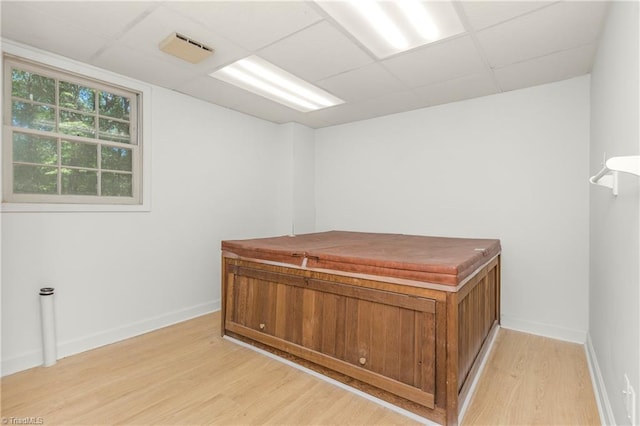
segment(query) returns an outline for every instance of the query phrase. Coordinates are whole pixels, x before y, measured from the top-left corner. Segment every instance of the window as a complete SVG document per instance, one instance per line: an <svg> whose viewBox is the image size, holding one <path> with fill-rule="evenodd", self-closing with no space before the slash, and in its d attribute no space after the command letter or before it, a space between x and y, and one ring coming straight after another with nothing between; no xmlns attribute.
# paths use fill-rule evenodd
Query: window
<svg viewBox="0 0 640 426"><path fill-rule="evenodd" d="M139 115L141 94L137 92L49 67L7 56L4 60L4 79L3 185L3 201L21 203L116 204L141 204L142 170Z"/></svg>

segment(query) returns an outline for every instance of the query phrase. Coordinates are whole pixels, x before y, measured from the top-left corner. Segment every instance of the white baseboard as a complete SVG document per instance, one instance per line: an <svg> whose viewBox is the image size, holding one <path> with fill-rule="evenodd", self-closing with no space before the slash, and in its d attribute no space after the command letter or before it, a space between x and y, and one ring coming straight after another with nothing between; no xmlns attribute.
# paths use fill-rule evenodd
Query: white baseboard
<svg viewBox="0 0 640 426"><path fill-rule="evenodd" d="M589 333L587 336L585 347L586 356L594 390L596 401L602 425L615 425L615 420L613 412L607 393L603 378L597 361L597 357Z"/></svg>
<svg viewBox="0 0 640 426"><path fill-rule="evenodd" d="M7 359L2 359L1 370L2 377L21 371L34 367L42 365L43 361L43 354L42 350L38 350L27 352L15 357Z"/></svg>
<svg viewBox="0 0 640 426"><path fill-rule="evenodd" d="M514 318L503 314L501 317L501 327L503 328L551 338L575 343L584 344L587 336L587 332L582 330L569 329L548 324Z"/></svg>
<svg viewBox="0 0 640 426"><path fill-rule="evenodd" d="M59 342L57 346L58 359L110 344L146 333L197 317L220 309L221 305L220 298L213 301L134 322L123 326L64 342ZM1 368L1 375L4 376L34 367L41 366L43 361L42 349L27 352L15 357L2 360Z"/></svg>

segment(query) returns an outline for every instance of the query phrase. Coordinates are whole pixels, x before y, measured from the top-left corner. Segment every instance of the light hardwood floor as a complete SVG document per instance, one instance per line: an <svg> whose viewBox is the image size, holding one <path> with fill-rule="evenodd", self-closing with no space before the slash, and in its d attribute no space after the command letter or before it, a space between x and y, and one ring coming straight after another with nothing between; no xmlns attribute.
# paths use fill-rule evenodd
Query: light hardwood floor
<svg viewBox="0 0 640 426"><path fill-rule="evenodd" d="M584 347L580 345L509 330L501 329L486 364L463 422L467 425L599 425L600 421L586 358Z"/></svg>
<svg viewBox="0 0 640 426"><path fill-rule="evenodd" d="M417 424L413 420L298 370L221 338L218 312L121 342L60 360L50 368L39 367L2 378L1 389L1 414L4 419L31 417L41 418L45 424L219 424L223 425L248 424ZM501 329L464 421L464 425L600 424L583 349L578 345Z"/></svg>

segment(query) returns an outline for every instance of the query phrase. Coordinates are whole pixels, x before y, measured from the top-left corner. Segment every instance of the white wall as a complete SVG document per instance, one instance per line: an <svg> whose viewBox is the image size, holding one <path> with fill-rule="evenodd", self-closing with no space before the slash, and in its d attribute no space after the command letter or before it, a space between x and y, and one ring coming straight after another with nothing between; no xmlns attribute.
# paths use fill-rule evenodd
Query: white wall
<svg viewBox="0 0 640 426"><path fill-rule="evenodd" d="M502 323L506 326L569 340L584 342L587 329L588 283L588 216L589 76L584 76L562 82L359 122L316 130L316 230L340 229L450 236L500 238L503 249Z"/></svg>
<svg viewBox="0 0 640 426"><path fill-rule="evenodd" d="M287 123L280 126L277 144L282 148L283 153L278 172L280 179L279 192L281 211L278 220L281 228L287 230L286 234L297 234L313 232L315 228L315 194L314 190L315 166L314 130L298 123Z"/></svg>
<svg viewBox="0 0 640 426"><path fill-rule="evenodd" d="M590 315L589 327L591 356L599 371L600 380L598 384L608 424L630 424L623 404L624 374L628 375L636 392L640 396L640 177L620 173L619 194L616 198L605 188L592 186L590 192ZM594 173L601 168L603 156L640 155L639 106L640 85L639 48L639 2L614 2L606 22L592 71L591 94L591 133L590 166ZM636 398L636 405L640 411L640 398Z"/></svg>
<svg viewBox="0 0 640 426"><path fill-rule="evenodd" d="M281 141L280 126L219 107L154 86L152 92L152 208L151 212L83 213L2 213L2 374L42 364L38 289L45 286L55 286L59 353L63 356L111 342L213 310L220 305L220 239L266 236L290 233L290 224L283 224L280 218L290 214L291 205L280 205L282 193L291 185L278 171L289 163L287 143Z"/></svg>
<svg viewBox="0 0 640 426"><path fill-rule="evenodd" d="M275 142L283 154L281 160L273 170L277 175L276 195L281 211L277 218L277 224L278 228L284 230L283 234L291 234L294 220L293 205L293 199L292 195L294 186L294 132L292 123L287 123L279 127L277 131L278 134Z"/></svg>
<svg viewBox="0 0 640 426"><path fill-rule="evenodd" d="M293 128L293 152L294 156L293 195L294 233L297 234L315 232L315 130L299 124L290 124Z"/></svg>

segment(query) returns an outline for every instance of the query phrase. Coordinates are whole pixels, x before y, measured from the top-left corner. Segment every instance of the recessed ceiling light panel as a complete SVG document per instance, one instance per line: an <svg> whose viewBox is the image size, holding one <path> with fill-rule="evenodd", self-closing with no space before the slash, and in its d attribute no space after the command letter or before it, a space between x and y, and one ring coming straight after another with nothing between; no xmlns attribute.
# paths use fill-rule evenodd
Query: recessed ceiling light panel
<svg viewBox="0 0 640 426"><path fill-rule="evenodd" d="M217 71L210 74L210 76L234 85L292 108L304 112L308 112L344 103L344 101L317 87L289 73L257 56L253 55L233 63Z"/></svg>
<svg viewBox="0 0 640 426"><path fill-rule="evenodd" d="M416 0L379 1L373 0L350 0L346 1L317 1L317 4L378 57L383 58L464 32L464 28L452 4L448 1L437 1L425 2Z"/></svg>

